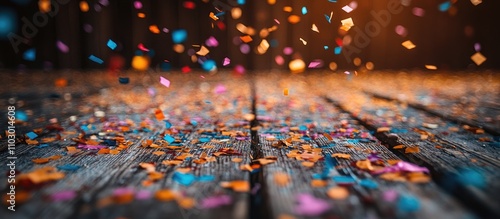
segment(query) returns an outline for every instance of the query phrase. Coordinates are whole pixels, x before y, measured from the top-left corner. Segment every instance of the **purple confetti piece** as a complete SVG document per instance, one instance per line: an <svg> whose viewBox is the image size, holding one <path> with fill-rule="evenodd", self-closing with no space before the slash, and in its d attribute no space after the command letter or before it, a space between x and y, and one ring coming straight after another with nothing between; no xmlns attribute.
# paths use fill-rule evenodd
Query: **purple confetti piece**
<svg viewBox="0 0 500 219"><path fill-rule="evenodd" d="M383 199L388 202L393 202L397 199L398 195L398 192L396 190L390 189L385 191L384 190L382 197L383 195Z"/></svg>
<svg viewBox="0 0 500 219"><path fill-rule="evenodd" d="M221 195L217 196L214 196L208 197L202 200L201 201L200 207L204 209L206 209L215 208L220 206L229 205L232 201L231 197L227 195Z"/></svg>
<svg viewBox="0 0 500 219"><path fill-rule="evenodd" d="M63 53L68 53L69 51L69 47L61 41L59 39L56 43L57 47L59 50L60 51Z"/></svg>
<svg viewBox="0 0 500 219"><path fill-rule="evenodd" d="M112 194L115 196L117 196L129 194L134 193L134 190L132 188L126 187L119 187L121 188L116 188L113 192Z"/></svg>
<svg viewBox="0 0 500 219"><path fill-rule="evenodd" d="M251 194L254 195L259 191L261 187L260 183L256 183L255 185L251 190Z"/></svg>
<svg viewBox="0 0 500 219"><path fill-rule="evenodd" d="M226 66L230 64L230 59L227 57L225 57L223 61L223 66Z"/></svg>
<svg viewBox="0 0 500 219"><path fill-rule="evenodd" d="M206 45L210 47L216 47L220 44L219 43L215 37L212 36L208 38L205 42Z"/></svg>
<svg viewBox="0 0 500 219"><path fill-rule="evenodd" d="M221 94L226 92L227 90L227 88L223 85L217 85L214 90L215 93L217 94Z"/></svg>
<svg viewBox="0 0 500 219"><path fill-rule="evenodd" d="M77 146L77 148L91 150L98 150L103 148L107 148L106 146L100 145L85 145L81 144Z"/></svg>
<svg viewBox="0 0 500 219"><path fill-rule="evenodd" d="M66 201L74 199L77 195L77 192L73 190L64 190L66 191L61 191L54 193L50 195L52 201L59 202Z"/></svg>
<svg viewBox="0 0 500 219"><path fill-rule="evenodd" d="M299 194L295 197L298 203L295 208L294 210L296 214L304 216L316 216L320 215L325 212L330 208L330 206L328 202L322 199L316 198L313 196L309 194Z"/></svg>

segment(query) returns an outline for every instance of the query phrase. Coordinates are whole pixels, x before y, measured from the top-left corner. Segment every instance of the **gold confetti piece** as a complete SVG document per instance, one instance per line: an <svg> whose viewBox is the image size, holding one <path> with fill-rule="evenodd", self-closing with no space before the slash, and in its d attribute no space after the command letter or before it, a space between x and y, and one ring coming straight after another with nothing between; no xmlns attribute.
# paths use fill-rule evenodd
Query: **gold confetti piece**
<svg viewBox="0 0 500 219"><path fill-rule="evenodd" d="M159 156L166 154L164 151L156 151L151 154L153 154Z"/></svg>
<svg viewBox="0 0 500 219"><path fill-rule="evenodd" d="M235 180L237 181L226 182L222 182L220 183L221 187L225 188L229 188L236 192L248 192L250 189L250 185L248 181L240 180Z"/></svg>
<svg viewBox="0 0 500 219"><path fill-rule="evenodd" d="M109 152L109 154L110 154L114 155L119 154L120 150L115 149L111 149Z"/></svg>
<svg viewBox="0 0 500 219"><path fill-rule="evenodd" d="M406 178L399 173L384 173L379 176L380 178L385 180L392 181L405 182L406 180Z"/></svg>
<svg viewBox="0 0 500 219"><path fill-rule="evenodd" d="M292 12L292 7L289 6L285 6L283 9L283 11L288 12Z"/></svg>
<svg viewBox="0 0 500 219"><path fill-rule="evenodd" d="M136 15L140 18L145 18L146 16L147 15L143 13L139 13Z"/></svg>
<svg viewBox="0 0 500 219"><path fill-rule="evenodd" d="M315 179L311 180L311 186L314 187L323 187L327 186L328 182L324 180Z"/></svg>
<svg viewBox="0 0 500 219"><path fill-rule="evenodd" d="M437 70L438 69L437 66L433 65L425 65L425 69L426 68L430 70Z"/></svg>
<svg viewBox="0 0 500 219"><path fill-rule="evenodd" d="M417 172L411 172L413 173L409 173L405 176L407 176L409 182L418 183L427 183L431 181L431 178L427 175L425 173Z"/></svg>
<svg viewBox="0 0 500 219"><path fill-rule="evenodd" d="M172 191L167 189L162 189L164 190L160 190L155 193L155 198L160 201L171 201L175 199L176 198L176 194Z"/></svg>
<svg viewBox="0 0 500 219"><path fill-rule="evenodd" d="M287 88L285 88L283 92L284 97L285 96L288 96L289 94L289 89Z"/></svg>
<svg viewBox="0 0 500 219"><path fill-rule="evenodd" d="M342 30L347 31L354 26L354 22L353 22L352 18L349 18L341 20L342 25L341 28Z"/></svg>
<svg viewBox="0 0 500 219"><path fill-rule="evenodd" d="M193 198L185 197L181 198L178 198L177 201L178 205L183 208L186 209L190 209L194 207L196 202L195 201Z"/></svg>
<svg viewBox="0 0 500 219"><path fill-rule="evenodd" d="M470 0L473 5L476 6L482 3L482 0Z"/></svg>
<svg viewBox="0 0 500 219"><path fill-rule="evenodd" d="M290 181L290 177L287 173L279 172L274 174L274 182L279 186L284 187L288 185Z"/></svg>
<svg viewBox="0 0 500 219"><path fill-rule="evenodd" d="M292 24L296 24L300 22L300 20L301 20L299 16L295 15L290 15L288 18L288 22Z"/></svg>
<svg viewBox="0 0 500 219"><path fill-rule="evenodd" d="M405 147L404 145L397 145L392 148L394 149L401 149Z"/></svg>
<svg viewBox="0 0 500 219"><path fill-rule="evenodd" d="M217 21L219 18L212 12L210 12L209 17L215 21Z"/></svg>
<svg viewBox="0 0 500 219"><path fill-rule="evenodd" d="M148 172L155 172L155 168L154 164L148 163L140 163L139 166L144 169Z"/></svg>
<svg viewBox="0 0 500 219"><path fill-rule="evenodd" d="M335 153L330 156L333 157L334 157L346 159L350 159L351 157L351 155L342 153Z"/></svg>
<svg viewBox="0 0 500 219"><path fill-rule="evenodd" d="M391 128L389 127L379 127L381 128L377 128L377 132L389 132Z"/></svg>
<svg viewBox="0 0 500 219"><path fill-rule="evenodd" d="M201 49L197 52L196 53L196 54L201 56L205 56L210 52L205 46L201 46Z"/></svg>
<svg viewBox="0 0 500 219"><path fill-rule="evenodd" d="M98 152L97 154L108 154L110 151L110 149L108 148L101 148Z"/></svg>
<svg viewBox="0 0 500 219"><path fill-rule="evenodd" d="M405 153L419 153L420 151L419 147L417 146L413 146L415 147L408 147L405 149Z"/></svg>
<svg viewBox="0 0 500 219"><path fill-rule="evenodd" d="M329 189L328 188L327 194L330 198L338 200L342 200L347 198L349 196L349 192L346 188L336 186L338 187L333 187Z"/></svg>
<svg viewBox="0 0 500 219"><path fill-rule="evenodd" d="M236 158L232 158L232 162L239 163L243 161L243 159L242 158L234 157Z"/></svg>
<svg viewBox="0 0 500 219"><path fill-rule="evenodd" d="M242 36L239 38L243 41L241 42L248 43L250 42L253 41L252 37L248 35L244 35L246 36Z"/></svg>
<svg viewBox="0 0 500 219"><path fill-rule="evenodd" d="M307 41L303 40L305 39L300 38L298 39L304 44L302 45L307 45Z"/></svg>
<svg viewBox="0 0 500 219"><path fill-rule="evenodd" d="M390 159L386 161L388 162L387 163L390 165L394 165L401 161L401 160Z"/></svg>
<svg viewBox="0 0 500 219"><path fill-rule="evenodd" d="M314 162L306 161L305 161L301 163L304 167L309 167L309 168L314 166Z"/></svg>
<svg viewBox="0 0 500 219"><path fill-rule="evenodd" d="M471 56L471 60L475 62L475 64L479 66L488 59L479 52L476 52L475 54Z"/></svg>
<svg viewBox="0 0 500 219"><path fill-rule="evenodd" d="M315 32L319 33L319 31L316 25L314 24L312 24L312 28L311 29Z"/></svg>
<svg viewBox="0 0 500 219"><path fill-rule="evenodd" d="M402 44L402 46L403 46L409 50L410 50L416 47L416 45L414 45L412 41L408 40L406 42L405 40Z"/></svg>
<svg viewBox="0 0 500 219"><path fill-rule="evenodd" d="M154 181L161 180L159 179L163 178L164 174L159 172L155 172L157 171L153 172L150 172L148 175L149 180Z"/></svg>

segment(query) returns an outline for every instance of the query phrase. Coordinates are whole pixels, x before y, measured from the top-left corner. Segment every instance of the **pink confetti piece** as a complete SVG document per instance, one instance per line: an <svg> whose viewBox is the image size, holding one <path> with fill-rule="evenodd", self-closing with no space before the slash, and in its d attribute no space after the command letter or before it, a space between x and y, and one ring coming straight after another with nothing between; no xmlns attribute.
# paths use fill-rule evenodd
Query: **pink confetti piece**
<svg viewBox="0 0 500 219"><path fill-rule="evenodd" d="M309 194L299 194L295 197L298 203L295 208L294 210L296 214L304 216L316 216L320 215L325 212L330 208L330 206L328 202L322 199L316 198L313 196Z"/></svg>
<svg viewBox="0 0 500 219"><path fill-rule="evenodd" d="M226 66L230 64L230 59L227 57L225 57L223 61L223 66Z"/></svg>
<svg viewBox="0 0 500 219"><path fill-rule="evenodd" d="M425 10L421 8L417 7L416 7L412 9L412 12L415 16L422 17L425 15Z"/></svg>
<svg viewBox="0 0 500 219"><path fill-rule="evenodd" d="M113 192L112 194L115 196L127 195L128 194L134 193L134 190L132 188L126 187L119 187L121 188L116 188Z"/></svg>
<svg viewBox="0 0 500 219"><path fill-rule="evenodd" d="M422 172L429 173L429 171L427 168L423 167L407 162L403 161L399 161L399 162L392 166L386 167L381 170L375 171L374 174L379 174L391 172L399 172L403 171L408 172Z"/></svg>
<svg viewBox="0 0 500 219"><path fill-rule="evenodd" d="M317 60L310 62L310 64L308 66L308 68L318 68L322 67L323 63L321 60Z"/></svg>
<svg viewBox="0 0 500 219"><path fill-rule="evenodd" d="M143 200L150 199L152 196L152 192L147 190L141 190L136 193L135 198L138 200Z"/></svg>
<svg viewBox="0 0 500 219"><path fill-rule="evenodd" d="M138 48L143 51L147 52L151 51L145 47L141 42L139 45L138 43Z"/></svg>
<svg viewBox="0 0 500 219"><path fill-rule="evenodd" d="M164 28L161 30L165 33L169 33L169 29L165 28Z"/></svg>
<svg viewBox="0 0 500 219"><path fill-rule="evenodd" d="M134 8L137 9L141 9L143 7L142 2L138 1L135 1L134 4Z"/></svg>
<svg viewBox="0 0 500 219"><path fill-rule="evenodd" d="M399 35L403 37L405 37L407 35L407 31L405 27L401 25L397 25L395 29L395 32Z"/></svg>
<svg viewBox="0 0 500 219"><path fill-rule="evenodd" d="M205 42L206 45L212 47L216 47L220 44L219 43L215 37L212 36L208 38Z"/></svg>
<svg viewBox="0 0 500 219"><path fill-rule="evenodd" d="M167 79L161 76L160 77L160 83L166 87L169 87L170 85L170 81Z"/></svg>
<svg viewBox="0 0 500 219"><path fill-rule="evenodd" d="M275 19L273 20L278 24L280 24L279 20Z"/></svg>
<svg viewBox="0 0 500 219"><path fill-rule="evenodd" d="M221 94L226 92L227 90L227 88L223 85L217 85L214 90L215 93L217 94Z"/></svg>
<svg viewBox="0 0 500 219"><path fill-rule="evenodd" d="M396 200L398 196L398 192L396 190L390 189L385 191L384 191L382 195L383 199L388 202L392 202L396 201Z"/></svg>
<svg viewBox="0 0 500 219"><path fill-rule="evenodd" d="M218 196L214 196L208 197L202 200L201 201L200 207L204 209L216 208L222 206L231 204L232 200L230 196L226 195L220 195Z"/></svg>
<svg viewBox="0 0 500 219"><path fill-rule="evenodd" d="M476 52L480 52L481 51L481 47L480 43L475 43L474 46L474 48Z"/></svg>
<svg viewBox="0 0 500 219"><path fill-rule="evenodd" d="M69 47L61 41L59 39L56 43L58 49L63 53L68 53L69 51Z"/></svg>
<svg viewBox="0 0 500 219"><path fill-rule="evenodd" d="M52 201L59 202L66 201L74 199L77 195L77 192L73 190L64 190L66 191L61 191L51 194L50 197Z"/></svg>

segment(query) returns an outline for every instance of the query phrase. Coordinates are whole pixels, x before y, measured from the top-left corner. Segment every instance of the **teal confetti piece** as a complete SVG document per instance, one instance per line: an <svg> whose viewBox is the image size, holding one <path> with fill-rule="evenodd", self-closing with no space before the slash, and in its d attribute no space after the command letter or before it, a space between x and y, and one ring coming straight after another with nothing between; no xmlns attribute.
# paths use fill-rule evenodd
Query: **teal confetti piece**
<svg viewBox="0 0 500 219"><path fill-rule="evenodd" d="M355 181L352 177L348 176L333 176L332 178L335 183L340 184L354 184L355 182Z"/></svg>
<svg viewBox="0 0 500 219"><path fill-rule="evenodd" d="M203 143L210 142L210 138L199 138L199 140L198 138L199 142Z"/></svg>
<svg viewBox="0 0 500 219"><path fill-rule="evenodd" d="M342 47L335 47L334 52L337 56L338 55L341 53L342 49Z"/></svg>
<svg viewBox="0 0 500 219"><path fill-rule="evenodd" d="M59 170L74 171L79 169L80 167L81 166L70 164L67 164L58 166L57 167Z"/></svg>
<svg viewBox="0 0 500 219"><path fill-rule="evenodd" d="M446 11L448 11L451 7L451 2L449 1L448 1L441 3L439 6L439 10L443 12Z"/></svg>
<svg viewBox="0 0 500 219"><path fill-rule="evenodd" d="M375 182L371 180L367 179L364 179L359 182L360 185L366 188L372 189L376 189L378 188L378 184Z"/></svg>
<svg viewBox="0 0 500 219"><path fill-rule="evenodd" d="M36 57L36 49L33 48L33 49L26 50L23 54L23 59L27 60L28 61L35 61Z"/></svg>
<svg viewBox="0 0 500 219"><path fill-rule="evenodd" d="M420 203L419 199L411 195L407 194L403 195L401 195L397 203L398 210L399 210L402 212L415 212L419 210L420 208Z"/></svg>
<svg viewBox="0 0 500 219"><path fill-rule="evenodd" d="M175 172L173 175L173 180L185 186L189 186L190 185L196 181L196 177L192 174L187 173Z"/></svg>
<svg viewBox="0 0 500 219"><path fill-rule="evenodd" d="M308 13L307 7L303 6L301 10L302 14L304 15Z"/></svg>
<svg viewBox="0 0 500 219"><path fill-rule="evenodd" d="M211 182L215 180L215 177L212 175L203 175L199 177L198 176L198 181L201 182Z"/></svg>
<svg viewBox="0 0 500 219"><path fill-rule="evenodd" d="M165 126L168 130L169 129L173 126L172 125L169 121L165 120L165 124L166 122Z"/></svg>

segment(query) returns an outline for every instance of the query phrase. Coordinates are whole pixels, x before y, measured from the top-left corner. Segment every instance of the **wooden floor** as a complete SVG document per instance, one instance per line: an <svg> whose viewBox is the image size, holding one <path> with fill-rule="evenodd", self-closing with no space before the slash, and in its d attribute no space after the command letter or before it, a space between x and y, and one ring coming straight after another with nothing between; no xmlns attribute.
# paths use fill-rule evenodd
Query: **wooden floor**
<svg viewBox="0 0 500 219"><path fill-rule="evenodd" d="M104 72L4 73L8 85L0 88L1 133L0 146L0 186L3 200L7 200L10 185L15 185L16 199L15 212L8 211L6 202L0 209L0 218L241 218L465 218L500 218L500 81L500 74L491 72L474 73L452 72L360 72L354 74L319 72L292 74L285 72L259 72L238 76L222 71L215 74L200 72L189 73L127 72L122 75L130 78L130 84L120 84L116 78ZM9 153L5 131L7 127L7 110L10 105L16 106L18 118L16 125L17 142L14 155ZM16 157L16 184L9 184L7 164L12 156ZM159 84L160 75L170 80L170 88Z"/></svg>

